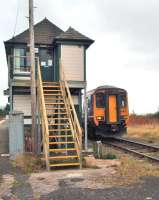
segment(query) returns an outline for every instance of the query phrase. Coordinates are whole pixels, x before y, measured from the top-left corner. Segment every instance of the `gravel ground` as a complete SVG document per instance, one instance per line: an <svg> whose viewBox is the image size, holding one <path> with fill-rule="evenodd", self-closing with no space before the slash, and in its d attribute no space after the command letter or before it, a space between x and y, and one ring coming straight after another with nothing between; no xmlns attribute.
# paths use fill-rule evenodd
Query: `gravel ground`
<svg viewBox="0 0 159 200"><path fill-rule="evenodd" d="M32 200L36 199L47 200L77 200L75 199L82 200L159 200L159 178L151 177L144 178L142 183L135 184L127 187L110 188L100 189L92 189L75 187L75 183L83 181L83 178L77 178L59 179L58 185L58 189L54 191L44 195L37 193L38 194L33 193L32 187L28 180L30 177L22 173L19 169L15 169L9 162L6 158L0 158L0 172L2 175L9 174L14 176L16 184L13 183L11 190L11 194L4 196L0 196L3 200L17 200L15 199L24 200ZM52 173L50 173L50 176L54 176L54 173ZM46 183L45 185L46 189L48 186ZM59 173L56 171L55 173ZM39 180L39 182L43 180ZM45 190L45 188L42 189Z"/></svg>
<svg viewBox="0 0 159 200"><path fill-rule="evenodd" d="M76 200L74 199L83 200L158 200L159 198L159 178L154 178L150 177L145 179L144 178L144 183L131 186L132 187L126 187L106 189L89 189L71 188L67 185L61 184L61 188L58 190L54 192L40 198L42 200Z"/></svg>
<svg viewBox="0 0 159 200"><path fill-rule="evenodd" d="M5 200L17 200L15 199L22 200L33 200L33 194L31 186L27 182L28 177L27 175L22 173L19 169L15 168L12 166L7 158L0 158L0 173L1 173L3 177L3 175L12 175L14 177L14 181L10 189L11 189L10 193L8 195L8 192L3 196L0 195L0 199L1 198ZM1 195L1 190L0 193ZM3 183L2 184L3 186ZM7 188L6 189L7 191Z"/></svg>
<svg viewBox="0 0 159 200"><path fill-rule="evenodd" d="M96 176L97 170L89 170L87 176L87 171L82 170L82 171L77 170L71 171L69 170L52 172L52 173L45 172L37 174L31 174L30 176L23 173L18 169L13 167L7 158L0 157L0 174L4 178L0 184L0 200L39 200L37 199L46 200L102 200L159 200L159 178L155 177L147 177L143 179L142 183L138 183L130 186L122 187L110 187L110 185L106 186L106 187L97 183L97 182L93 185L91 181L93 176ZM69 175L72 173L82 173L85 174L81 177L73 178L65 175ZM113 172L110 168L106 169L105 175L109 176ZM0 125L0 134L3 128L4 132L5 127ZM1 189L6 189L5 194ZM103 173L102 170L98 170L99 173ZM52 180L52 182L48 180Z"/></svg>

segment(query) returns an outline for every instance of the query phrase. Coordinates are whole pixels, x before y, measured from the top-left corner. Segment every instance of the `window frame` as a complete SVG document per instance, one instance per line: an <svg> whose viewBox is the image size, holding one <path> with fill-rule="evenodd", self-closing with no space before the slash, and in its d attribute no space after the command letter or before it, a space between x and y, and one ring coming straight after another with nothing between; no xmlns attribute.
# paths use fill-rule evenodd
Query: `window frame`
<svg viewBox="0 0 159 200"><path fill-rule="evenodd" d="M127 96L125 95L121 95L121 103L120 104L121 108L126 108L127 106ZM122 102L124 101L124 107L122 103Z"/></svg>
<svg viewBox="0 0 159 200"><path fill-rule="evenodd" d="M105 94L101 92L100 93L96 93L95 95L96 103L95 101L96 108L105 108L106 103ZM103 102L100 102L99 104L99 101L97 105L97 99L98 101L97 96L98 98L100 94L102 97L103 98L99 100Z"/></svg>
<svg viewBox="0 0 159 200"><path fill-rule="evenodd" d="M25 68L29 67L28 62L29 62L31 61L27 60L28 52L26 47L14 47L13 52L13 74L26 74L26 75L31 73L32 72L28 71L21 70L22 66L23 68L27 67ZM19 62L19 66L17 68L16 62ZM23 50L23 55L21 55L21 51ZM23 61L23 65L21 65L21 61L22 63ZM24 58L20 58L21 57L23 57L24 55ZM18 49L19 51L19 53L18 53ZM17 52L18 54L20 55L17 55ZM22 59L22 61L20 60ZM19 59L18 57L19 56Z"/></svg>

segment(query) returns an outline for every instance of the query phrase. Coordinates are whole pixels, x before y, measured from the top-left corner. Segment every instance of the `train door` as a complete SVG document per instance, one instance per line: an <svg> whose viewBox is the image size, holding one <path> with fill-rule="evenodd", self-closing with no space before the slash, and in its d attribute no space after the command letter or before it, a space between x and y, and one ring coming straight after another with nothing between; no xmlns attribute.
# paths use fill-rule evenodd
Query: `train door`
<svg viewBox="0 0 159 200"><path fill-rule="evenodd" d="M109 123L113 123L117 122L117 96L115 95L110 95L108 98L109 113Z"/></svg>

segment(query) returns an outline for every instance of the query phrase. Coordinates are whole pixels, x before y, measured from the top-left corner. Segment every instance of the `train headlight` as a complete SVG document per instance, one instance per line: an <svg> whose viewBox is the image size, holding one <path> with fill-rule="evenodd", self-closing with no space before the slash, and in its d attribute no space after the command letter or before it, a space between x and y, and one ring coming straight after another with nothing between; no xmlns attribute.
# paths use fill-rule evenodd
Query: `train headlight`
<svg viewBox="0 0 159 200"><path fill-rule="evenodd" d="M98 116L95 118L99 121L104 120L104 117L102 116Z"/></svg>

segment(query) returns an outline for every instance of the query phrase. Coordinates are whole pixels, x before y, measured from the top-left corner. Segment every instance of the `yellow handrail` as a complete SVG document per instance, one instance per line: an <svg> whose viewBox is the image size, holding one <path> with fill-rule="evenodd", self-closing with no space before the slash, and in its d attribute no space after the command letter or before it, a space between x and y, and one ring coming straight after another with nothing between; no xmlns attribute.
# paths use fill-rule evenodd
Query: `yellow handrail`
<svg viewBox="0 0 159 200"><path fill-rule="evenodd" d="M82 167L82 131L77 115L71 95L68 84L66 80L64 71L61 61L60 63L60 82L63 94L67 108L67 109L69 116L71 124L72 129L72 133L76 141L78 152L78 153L80 160L80 167Z"/></svg>
<svg viewBox="0 0 159 200"><path fill-rule="evenodd" d="M41 73L39 61L38 59L38 84L37 84L39 96L39 105L40 103L39 107L41 119L42 130L43 138L43 145L45 156L46 162L46 166L49 171L49 161L48 157L49 149L49 136L48 123L46 109L44 95L43 91L43 87Z"/></svg>

